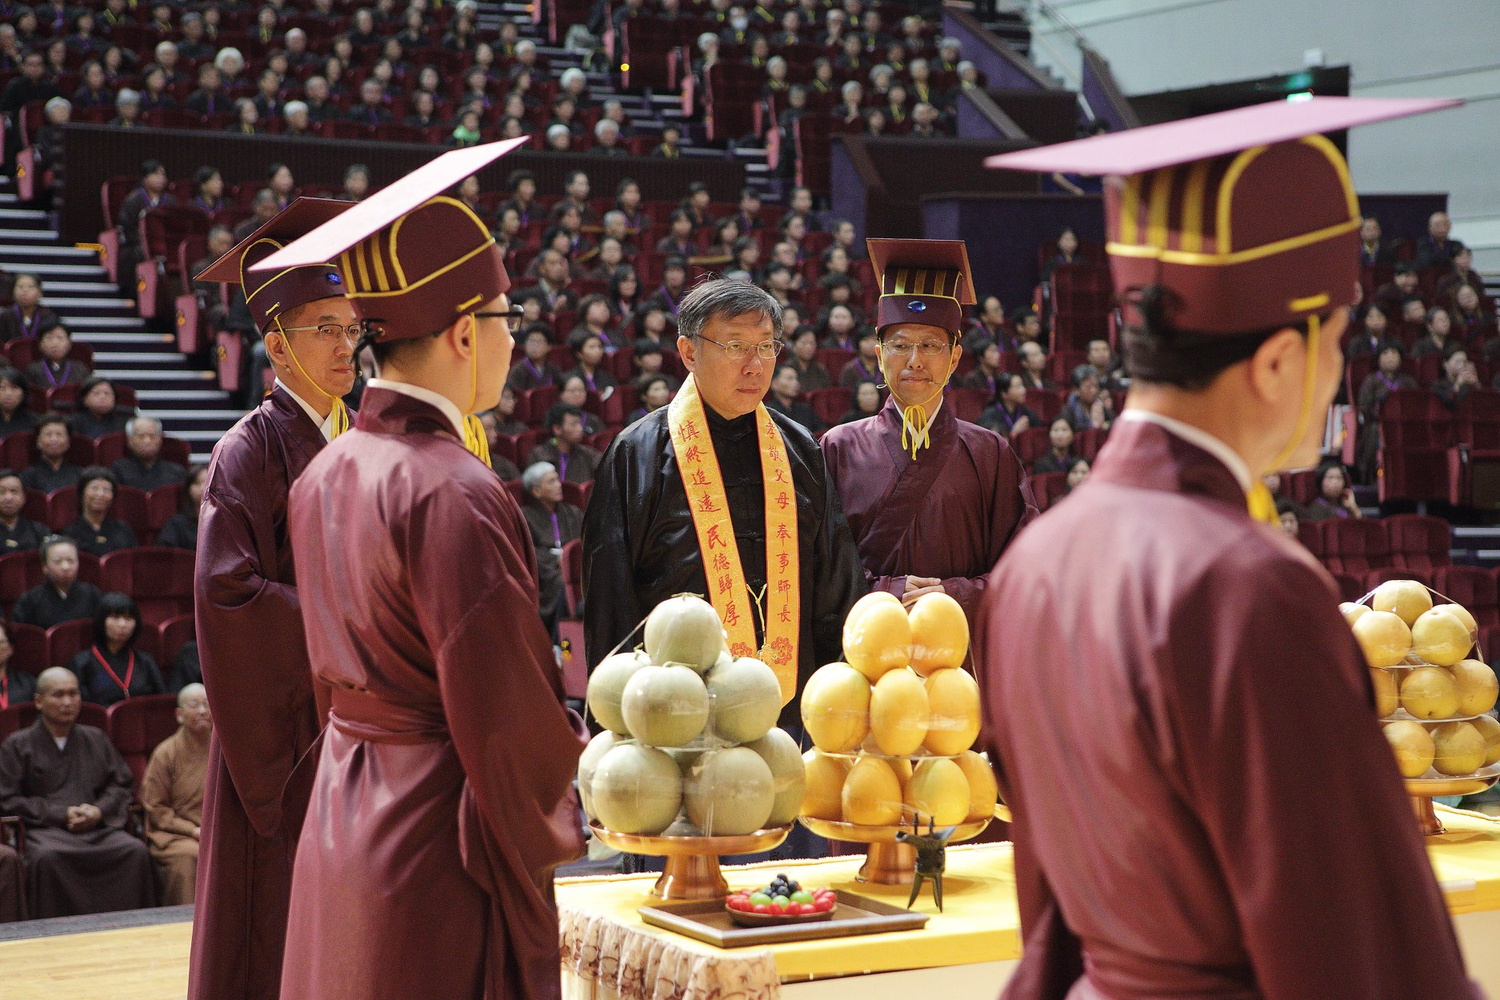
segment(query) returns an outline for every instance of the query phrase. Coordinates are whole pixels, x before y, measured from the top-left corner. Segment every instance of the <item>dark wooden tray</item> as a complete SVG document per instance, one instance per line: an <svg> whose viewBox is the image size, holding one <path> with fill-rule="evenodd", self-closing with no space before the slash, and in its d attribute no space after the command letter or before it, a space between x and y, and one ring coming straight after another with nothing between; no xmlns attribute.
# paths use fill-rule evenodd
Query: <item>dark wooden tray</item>
<svg viewBox="0 0 1500 1000"><path fill-rule="evenodd" d="M640 908L639 913L645 922L720 948L755 946L828 938L919 929L930 919L927 914L914 912L838 889L835 894L838 904L830 919L814 922L797 922L765 927L739 927L733 923L722 898L661 904Z"/></svg>

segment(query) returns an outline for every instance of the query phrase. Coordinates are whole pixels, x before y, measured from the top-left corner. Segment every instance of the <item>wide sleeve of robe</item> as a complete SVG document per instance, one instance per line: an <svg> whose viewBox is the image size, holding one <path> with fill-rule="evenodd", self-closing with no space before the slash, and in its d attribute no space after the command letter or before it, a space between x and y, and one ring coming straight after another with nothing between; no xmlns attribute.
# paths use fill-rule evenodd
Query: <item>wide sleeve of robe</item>
<svg viewBox="0 0 1500 1000"><path fill-rule="evenodd" d="M555 994L559 957L551 885L553 869L580 855L583 846L572 782L583 745L582 722L565 708L560 673L538 614L535 559L529 531L516 505L486 470L482 478L461 477L425 494L396 540L410 573L413 608L420 629L432 647L440 695L454 747L466 774L463 810L458 820L466 870L493 898L492 918L500 922L510 954L489 956L494 996L506 996L519 980L527 997Z"/></svg>
<svg viewBox="0 0 1500 1000"><path fill-rule="evenodd" d="M639 541L631 538L628 529L633 520L641 520L642 510L628 510L626 504L659 494L660 474L646 482L637 453L670 446L663 419L642 421L614 438L597 469L594 484L585 513L582 536L583 564L585 647L591 670L633 630L650 609L641 609L634 575ZM588 599L590 594L608 595L607 599Z"/></svg>
<svg viewBox="0 0 1500 1000"><path fill-rule="evenodd" d="M1471 995L1450 920L1390 750L1376 722L1364 659L1337 611L1332 582L1312 566L1281 559L1248 558L1227 564L1222 560L1178 597L1161 662L1165 695L1157 736L1164 764L1176 759L1182 794L1193 803L1237 908L1241 936L1263 1000L1305 1000L1310 997L1466 997ZM1280 656L1261 655L1262 642L1274 635Z"/></svg>
<svg viewBox="0 0 1500 1000"><path fill-rule="evenodd" d="M259 835L271 837L280 822L282 793L297 762L297 741L265 738L264 719L299 720L313 700L313 683L308 662L297 588L277 578L290 575L276 564L279 542L273 511L285 508L285 473L267 468L263 457L270 446L254 437L228 454L219 454L205 491L200 516L195 575L196 617L201 659L223 758L247 814ZM228 484L262 484L263 496L245 496ZM266 683L265 663L288 664L274 673L275 683Z"/></svg>

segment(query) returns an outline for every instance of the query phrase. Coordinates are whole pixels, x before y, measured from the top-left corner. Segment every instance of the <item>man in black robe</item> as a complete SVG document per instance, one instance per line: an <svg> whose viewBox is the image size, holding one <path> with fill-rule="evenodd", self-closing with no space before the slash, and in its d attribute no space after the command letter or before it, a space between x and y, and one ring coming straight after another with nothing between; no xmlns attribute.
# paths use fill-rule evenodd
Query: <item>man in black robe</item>
<svg viewBox="0 0 1500 1000"><path fill-rule="evenodd" d="M710 594L705 562L669 428L669 407L663 407L627 428L612 443L599 469L585 516L583 535L586 649L592 666L632 636L640 622L660 601L679 593ZM747 591L768 601L765 511L767 494L756 416L769 385L779 348L780 306L768 294L746 282L722 279L700 283L680 304L678 348L703 400L709 439L722 479ZM789 459L795 504L800 577L800 640L797 644L796 691L816 667L842 658L842 625L849 608L865 591L864 572L819 447L805 429L780 413L769 411ZM795 696L784 707L781 725L799 729ZM759 615L746 609L755 624L755 649L760 649L766 634Z"/></svg>
<svg viewBox="0 0 1500 1000"><path fill-rule="evenodd" d="M12 608L11 621L48 629L63 621L94 618L103 595L97 586L78 580L78 543L64 535L50 535L44 541L41 548L44 582L24 592Z"/></svg>
<svg viewBox="0 0 1500 1000"><path fill-rule="evenodd" d="M577 506L563 501L562 481L555 467L545 462L538 462L528 467L521 479L530 499L520 507L529 528L537 559L540 610L544 622L555 637L557 621L565 610L562 552L564 546L582 536L583 512Z"/></svg>
<svg viewBox="0 0 1500 1000"><path fill-rule="evenodd" d="M121 484L147 492L166 486L183 483L186 478L186 470L180 463L160 458L164 434L160 421L153 417L139 416L128 421L125 429L127 453L112 464L111 469Z"/></svg>
<svg viewBox="0 0 1500 1000"><path fill-rule="evenodd" d="M23 516L25 501L25 487L18 472L8 469L0 469L0 554L37 549L48 532L47 526Z"/></svg>
<svg viewBox="0 0 1500 1000"><path fill-rule="evenodd" d="M0 814L19 816L26 824L25 857L27 892L33 917L44 918L154 906L157 892L147 844L124 831L132 798L133 773L102 731L76 722L82 702L76 677L63 667L51 667L38 678L36 698L40 716L32 726L11 735L0 747Z"/></svg>

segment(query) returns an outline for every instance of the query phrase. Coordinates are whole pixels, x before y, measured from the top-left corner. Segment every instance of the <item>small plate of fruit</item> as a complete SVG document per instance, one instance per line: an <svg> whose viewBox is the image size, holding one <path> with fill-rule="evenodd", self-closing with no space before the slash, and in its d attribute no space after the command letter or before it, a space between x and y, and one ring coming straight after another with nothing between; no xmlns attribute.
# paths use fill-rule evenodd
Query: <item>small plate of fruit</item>
<svg viewBox="0 0 1500 1000"><path fill-rule="evenodd" d="M736 891L726 898L725 907L733 922L745 926L760 926L824 920L831 918L838 905L836 893L828 888L805 888L798 882L781 873L768 885L753 889Z"/></svg>

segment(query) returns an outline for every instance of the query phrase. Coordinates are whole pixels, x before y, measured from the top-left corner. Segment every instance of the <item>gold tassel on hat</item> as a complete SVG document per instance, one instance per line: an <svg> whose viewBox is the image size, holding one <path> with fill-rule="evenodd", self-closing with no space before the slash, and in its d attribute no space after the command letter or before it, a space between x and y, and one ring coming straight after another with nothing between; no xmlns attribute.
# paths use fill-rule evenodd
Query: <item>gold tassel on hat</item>
<svg viewBox="0 0 1500 1000"><path fill-rule="evenodd" d="M1254 520L1271 525L1279 525L1280 517L1274 497L1264 483L1257 482L1247 494L1247 503L1250 515Z"/></svg>
<svg viewBox="0 0 1500 1000"><path fill-rule="evenodd" d="M478 400L478 352L477 319L470 313L471 325L471 384L473 388L470 406L471 411L464 419L464 443L466 448L486 465L490 467L491 462L487 436L481 420L472 411Z"/></svg>

